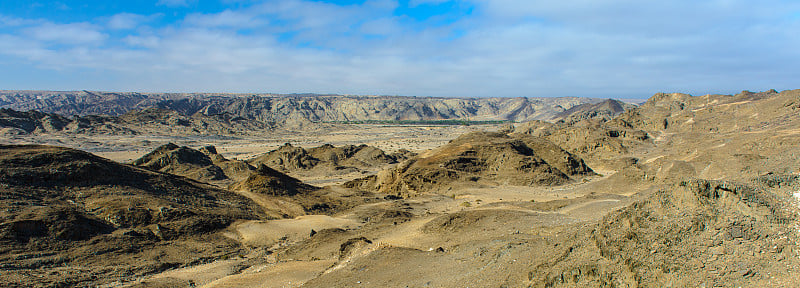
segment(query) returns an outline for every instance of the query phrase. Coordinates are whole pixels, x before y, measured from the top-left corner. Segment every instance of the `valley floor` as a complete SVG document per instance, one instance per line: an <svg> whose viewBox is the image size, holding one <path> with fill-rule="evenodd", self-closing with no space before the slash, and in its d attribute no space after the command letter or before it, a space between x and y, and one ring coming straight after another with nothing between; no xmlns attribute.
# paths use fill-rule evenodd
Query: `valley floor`
<svg viewBox="0 0 800 288"><path fill-rule="evenodd" d="M327 124L317 129L292 131L278 130L250 131L246 134L229 136L188 134L182 135L155 132L151 134L133 135L103 135L55 133L40 135L32 134L7 136L3 144L36 144L68 147L83 150L119 162L127 163L166 143L174 143L182 146L199 147L210 145L216 146L220 154L232 159L249 159L277 148L286 143L302 147L313 147L331 143L336 146L365 144L376 147L388 152L404 149L417 152L435 148L441 146L459 135L472 131L494 131L500 129L501 125L493 124L465 126L459 125L391 125L369 124Z"/></svg>
<svg viewBox="0 0 800 288"><path fill-rule="evenodd" d="M629 204L631 200L627 195L639 192L622 190L617 193L595 193L592 186L605 180L607 176L588 177L585 182L556 187L539 187L517 186L483 187L455 191L449 196L428 196L366 204L333 216L311 215L285 220L241 222L233 225L227 234L253 248L251 252L236 259L221 260L204 265L169 271L140 280L150 285L164 281L192 281L200 287L298 287L306 283L308 287L389 287L401 283L414 287L461 287L473 285L483 287L489 283L506 283L512 287L530 284L526 269L533 264L537 248L523 244L537 243L590 222L599 220L609 212ZM381 217L387 213L408 213L403 217Z"/></svg>

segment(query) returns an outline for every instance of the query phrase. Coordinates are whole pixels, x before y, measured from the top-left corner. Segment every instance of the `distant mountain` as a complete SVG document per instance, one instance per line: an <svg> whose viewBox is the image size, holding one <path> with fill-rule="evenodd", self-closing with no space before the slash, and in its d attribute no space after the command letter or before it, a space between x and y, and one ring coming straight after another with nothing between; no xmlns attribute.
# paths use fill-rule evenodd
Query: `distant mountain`
<svg viewBox="0 0 800 288"><path fill-rule="evenodd" d="M226 113L211 115L198 114L187 116L171 110L154 108L149 108L141 110L132 110L123 115L117 116L106 116L90 115L68 118L55 113L47 113L31 110L26 112L3 108L0 108L0 135L46 134L51 133L120 135L133 135L145 133L168 133L174 135L199 134L231 135L263 130L272 128L272 125L257 121L251 121L247 119Z"/></svg>
<svg viewBox="0 0 800 288"><path fill-rule="evenodd" d="M63 130L71 120L65 117L55 114L44 113L36 111L22 112L9 109L0 109L0 129L6 130L17 134L23 134L32 133L36 131L50 132Z"/></svg>
<svg viewBox="0 0 800 288"><path fill-rule="evenodd" d="M0 108L0 135L13 135L36 134L61 132L75 134L88 134L125 135L138 134L138 132L125 127L125 123L121 122L117 117L101 116L92 115L70 119L61 115L52 113L45 113L33 110L25 112L10 109Z"/></svg>
<svg viewBox="0 0 800 288"><path fill-rule="evenodd" d="M567 98L442 98L420 97L359 96L271 97L254 96L243 98L198 98L164 101L157 103L156 107L174 110L186 115L198 113L209 115L228 113L249 119L259 120L264 122L293 123L306 121L315 122L350 121L381 120L442 120L453 119L525 121L536 119L547 119L576 105L599 102L595 99L571 97Z"/></svg>
<svg viewBox="0 0 800 288"><path fill-rule="evenodd" d="M56 113L65 116L82 115L119 115L140 107L147 107L148 103L178 97L178 95L170 94L155 95L135 93L116 93L81 91L58 92L54 91L0 91L0 108L8 108L20 111L36 110L41 112Z"/></svg>
<svg viewBox="0 0 800 288"><path fill-rule="evenodd" d="M126 93L79 91L63 92L41 91L0 91L0 107L23 111L34 110L67 116L80 115L121 115L134 110L157 108L173 110L185 116L200 114L208 116L226 113L247 119L270 123L303 125L301 123L379 120L442 120L457 119L480 120L505 120L518 122L549 119L577 105L602 102L600 99L573 97L543 98L447 98L425 97L326 95L308 94L224 94L202 93Z"/></svg>

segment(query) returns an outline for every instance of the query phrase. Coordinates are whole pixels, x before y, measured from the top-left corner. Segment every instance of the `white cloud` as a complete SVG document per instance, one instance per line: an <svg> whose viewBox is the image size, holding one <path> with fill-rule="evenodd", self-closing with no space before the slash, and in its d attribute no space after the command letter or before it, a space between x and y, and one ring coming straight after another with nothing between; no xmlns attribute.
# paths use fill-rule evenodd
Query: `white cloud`
<svg viewBox="0 0 800 288"><path fill-rule="evenodd" d="M24 29L33 39L42 41L66 44L78 44L97 45L104 41L109 36L102 32L94 25L86 23L80 23L58 24L48 22L42 24Z"/></svg>
<svg viewBox="0 0 800 288"><path fill-rule="evenodd" d="M135 36L131 35L124 38L122 40L124 43L130 46L136 47L153 48L157 48L161 42L161 39L155 36Z"/></svg>
<svg viewBox="0 0 800 288"><path fill-rule="evenodd" d="M396 35L400 35L405 32L403 26L395 20L391 18L383 18L367 21L359 25L359 32L368 35L381 35L385 36Z"/></svg>
<svg viewBox="0 0 800 288"><path fill-rule="evenodd" d="M12 27L28 25L35 23L35 21L16 17L4 15L0 14L0 27Z"/></svg>
<svg viewBox="0 0 800 288"><path fill-rule="evenodd" d="M188 7L190 3L194 1L195 0L158 0L157 5L171 7Z"/></svg>
<svg viewBox="0 0 800 288"><path fill-rule="evenodd" d="M14 35L4 35L0 34L0 53L20 57L27 60L38 61L44 60L51 52L38 45L35 43Z"/></svg>
<svg viewBox="0 0 800 288"><path fill-rule="evenodd" d="M258 18L257 15L243 11L236 11L226 10L219 13L209 14L190 14L185 19L185 23L192 26L209 27L247 28L262 26L268 22L263 19Z"/></svg>
<svg viewBox="0 0 800 288"><path fill-rule="evenodd" d="M416 7L420 5L429 4L438 4L454 1L452 0L410 0L409 2L409 6L412 7Z"/></svg>
<svg viewBox="0 0 800 288"><path fill-rule="evenodd" d="M714 1L670 1L666 2L621 0L599 2L586 0L543 1L473 0L475 13L453 22L433 26L394 14L398 1L378 0L343 6L313 1L287 0L253 3L243 0L238 7L216 13L190 14L178 22L157 28L149 16L124 13L86 23L55 24L45 21L0 16L0 50L0 54L23 59L45 69L75 69L89 67L127 81L104 82L105 90L272 92L300 92L458 96L551 96L644 97L658 91L677 91L694 93L796 88L796 68L800 64L799 39L794 33L800 30L800 19L787 16L800 11L798 5L772 0L757 3L740 0ZM415 6L440 0L412 0ZM0 82L0 86L14 88L12 84Z"/></svg>
<svg viewBox="0 0 800 288"><path fill-rule="evenodd" d="M144 23L150 21L156 17L158 17L158 15L149 16L129 13L120 13L114 15L109 18L107 24L110 29L124 30L137 28Z"/></svg>

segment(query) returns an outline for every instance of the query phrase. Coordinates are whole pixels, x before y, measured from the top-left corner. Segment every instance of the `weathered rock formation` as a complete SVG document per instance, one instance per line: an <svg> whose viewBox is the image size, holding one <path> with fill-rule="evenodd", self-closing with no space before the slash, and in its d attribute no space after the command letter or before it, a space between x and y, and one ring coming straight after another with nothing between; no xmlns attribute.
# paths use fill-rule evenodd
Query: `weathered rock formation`
<svg viewBox="0 0 800 288"><path fill-rule="evenodd" d="M593 174L592 170L578 157L569 153L552 143L542 138L523 136L511 136L501 133L475 132L464 135L437 149L413 158L392 169L382 171L376 175L348 182L346 186L369 190L373 189L388 194L403 196L413 196L431 192L444 192L447 188L484 183L504 185L556 185L565 183L574 178Z"/></svg>
<svg viewBox="0 0 800 288"><path fill-rule="evenodd" d="M286 172L293 172L314 170L322 174L336 174L336 171L357 171L374 168L403 161L413 154L407 151L399 151L393 154L387 154L380 149L363 144L358 146L348 145L338 147L328 144L317 147L306 149L287 144L247 162L255 166L263 164L278 170Z"/></svg>
<svg viewBox="0 0 800 288"><path fill-rule="evenodd" d="M563 122L574 123L582 120L595 119L593 120L607 121L628 110L635 108L636 106L632 104L625 103L621 101L612 99L608 99L598 103L587 103L574 106L554 116L551 120L555 122L561 121Z"/></svg>
<svg viewBox="0 0 800 288"><path fill-rule="evenodd" d="M293 196L298 194L310 192L319 189L319 188L306 184L299 180L275 170L263 164L261 164L256 171L244 180L238 183L231 185L230 189L234 191L244 191L263 195L276 196Z"/></svg>
<svg viewBox="0 0 800 288"><path fill-rule="evenodd" d="M184 176L201 181L208 181L223 180L228 178L220 167L216 166L208 155L185 146L181 147L171 143L168 143L145 155L138 159L133 161L134 165L140 166L151 170L158 171Z"/></svg>

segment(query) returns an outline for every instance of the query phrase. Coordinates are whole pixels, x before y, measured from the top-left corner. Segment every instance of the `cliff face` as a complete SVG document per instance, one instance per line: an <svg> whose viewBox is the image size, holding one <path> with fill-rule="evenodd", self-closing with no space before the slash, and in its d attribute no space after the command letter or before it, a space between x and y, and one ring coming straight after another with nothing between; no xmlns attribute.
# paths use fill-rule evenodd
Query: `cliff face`
<svg viewBox="0 0 800 288"><path fill-rule="evenodd" d="M452 98L361 96L276 97L263 97L255 96L244 98L199 98L159 102L158 107L178 111L184 114L200 113L210 115L221 113L229 113L242 117L266 122L287 123L302 121L318 122L380 120L435 120L458 119L526 121L536 119L547 119L576 105L593 102L593 99L575 98Z"/></svg>
<svg viewBox="0 0 800 288"><path fill-rule="evenodd" d="M68 116L77 115L121 115L133 110L152 108L162 108L176 111L185 116L198 114L213 115L226 113L252 120L276 123L382 120L439 120L454 119L527 121L537 119L549 119L577 105L600 102L596 99L572 97L550 98L448 98L380 96L304 95L298 94L286 95L264 94L216 94L200 93L186 94L164 93L119 93L80 91L76 92L24 91L0 91L0 107L21 111L34 110Z"/></svg>
<svg viewBox="0 0 800 288"><path fill-rule="evenodd" d="M139 107L155 100L163 100L174 96L169 94L154 95L135 93L112 93L81 91L62 92L58 91L0 91L0 107L22 111L35 110L50 113L56 113L64 116L83 115L120 115Z"/></svg>

